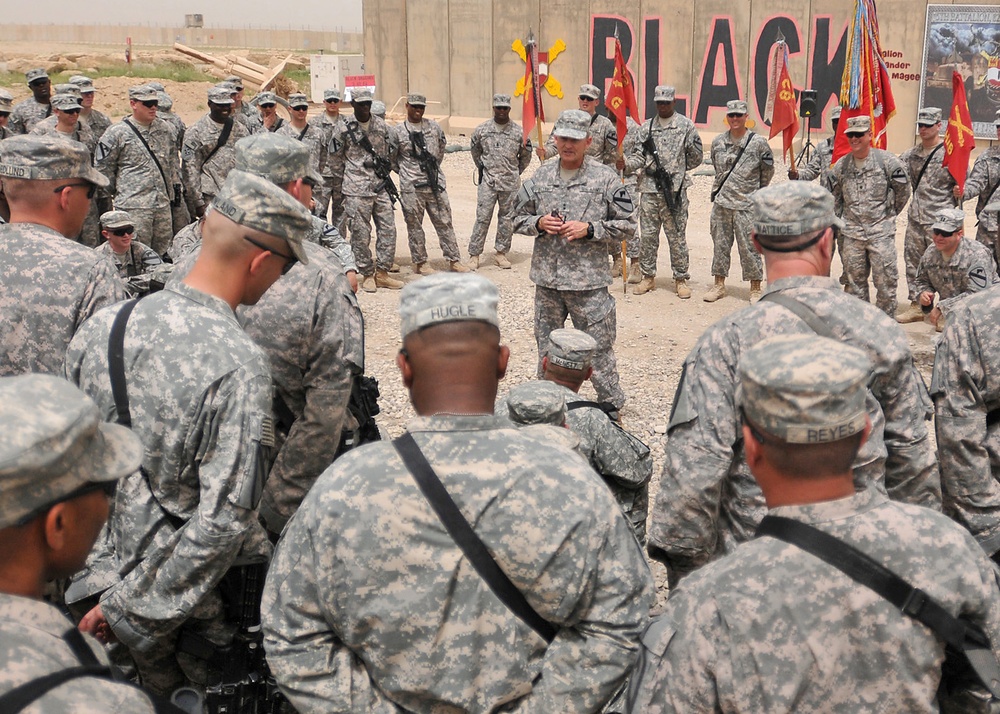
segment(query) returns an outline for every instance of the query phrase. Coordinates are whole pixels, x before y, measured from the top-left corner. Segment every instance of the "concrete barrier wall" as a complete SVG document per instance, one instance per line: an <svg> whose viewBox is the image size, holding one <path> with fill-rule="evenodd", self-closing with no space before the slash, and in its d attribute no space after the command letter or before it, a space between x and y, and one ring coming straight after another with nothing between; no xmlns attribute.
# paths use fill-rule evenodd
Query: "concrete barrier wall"
<svg viewBox="0 0 1000 714"><path fill-rule="evenodd" d="M613 33L616 25L639 91L638 101L645 117L653 112L652 89L658 83L675 85L680 109L697 123L706 137L724 129L725 102L739 95L748 99L758 131L762 130L769 53L779 30L789 44L791 77L797 88L816 88L823 113L837 101L855 0L549 0L364 0L365 55L376 59L376 80L389 97L399 96L409 86L425 91L434 104L427 113L453 117L462 128L490 115L489 96L496 91L512 92L525 67L510 45L533 28L543 52L562 39L568 48L551 63L550 74L562 85L562 99L543 94L546 116L551 122L561 110L575 107L578 87L588 81L607 88L613 67ZM892 84L898 113L889 126L889 149L900 152L912 144L919 91L927 0L877 0L882 44L894 66ZM825 116L814 121L814 141L828 134L829 124ZM406 41L376 42L405 26ZM512 116L520 120L520 104L516 98ZM1000 0L980 4L1000 5Z"/></svg>

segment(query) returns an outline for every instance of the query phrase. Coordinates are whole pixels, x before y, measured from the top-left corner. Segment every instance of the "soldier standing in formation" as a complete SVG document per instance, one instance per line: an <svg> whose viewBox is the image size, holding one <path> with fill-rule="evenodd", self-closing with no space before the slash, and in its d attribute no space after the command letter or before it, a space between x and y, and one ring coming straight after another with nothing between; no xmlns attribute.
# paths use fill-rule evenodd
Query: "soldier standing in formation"
<svg viewBox="0 0 1000 714"><path fill-rule="evenodd" d="M815 146L807 164L788 171L788 177L793 180L811 181L818 178L820 185L829 190L830 186L829 172L831 168L834 146L842 109L840 105L836 104L831 109L829 115L832 135Z"/></svg>
<svg viewBox="0 0 1000 714"><path fill-rule="evenodd" d="M93 107L96 95L96 90L91 79L82 75L75 75L70 77L69 82L77 86L80 90L82 110L80 116L81 121L87 124L95 137L99 139L111 125L111 121L107 115Z"/></svg>
<svg viewBox="0 0 1000 714"><path fill-rule="evenodd" d="M84 144L93 157L96 148L97 140L88 126L79 119L82 106L79 98L71 94L55 94L50 101L53 115L37 123L30 133L37 135L46 135L61 136Z"/></svg>
<svg viewBox="0 0 1000 714"><path fill-rule="evenodd" d="M274 132L281 128L284 124L285 120L277 114L277 103L278 99L276 93L269 91L265 91L259 93L255 98L260 115L258 120L254 124L254 130L250 133L256 133L264 131Z"/></svg>
<svg viewBox="0 0 1000 714"><path fill-rule="evenodd" d="M578 99L579 109L588 115L590 122L590 132L591 142L587 148L586 155L594 158L599 162L613 167L618 163L617 131L614 124L605 116L597 113L601 92L597 86L590 84L585 84L580 87ZM550 136L544 145L537 148L536 152L540 161L556 156L558 152L554 137Z"/></svg>
<svg viewBox="0 0 1000 714"><path fill-rule="evenodd" d="M995 262L1000 266L1000 226L997 212L984 210L992 201L1000 188L1000 145L993 145L983 151L976 159L965 183L964 192L960 194L957 184L954 190L956 198L961 202L978 196L975 212L978 220L977 240L987 246L993 253ZM995 123L997 138L1000 141L1000 111L996 111Z"/></svg>
<svg viewBox="0 0 1000 714"><path fill-rule="evenodd" d="M330 141L335 132L341 133L345 120L340 113L342 98L339 89L326 89L324 93L324 111L319 117L311 120L324 136L326 162L319 168L323 179L323 186L315 191L314 199L316 203L315 213L325 220L329 217L330 223L346 236L346 225L343 194L342 190L344 177L344 161L340 153L329 149Z"/></svg>
<svg viewBox="0 0 1000 714"><path fill-rule="evenodd" d="M311 170L322 178L321 169L327 165L329 135L318 126L308 121L309 102L307 96L301 93L294 93L289 96L289 106L291 114L291 120L280 128L276 133L287 135L303 143L309 150L311 161ZM314 206L306 206L325 221L327 215L318 211L318 203L313 195ZM314 192L325 192L325 186L322 181L314 188Z"/></svg>
<svg viewBox="0 0 1000 714"><path fill-rule="evenodd" d="M25 76L28 86L32 93L32 97L26 98L14 106L8 125L11 132L15 134L28 134L37 123L51 115L51 108L50 103L52 86L48 74L44 69L36 68L27 71Z"/></svg>
<svg viewBox="0 0 1000 714"><path fill-rule="evenodd" d="M208 100L209 112L200 119L185 132L181 157L185 191L191 216L201 217L234 166L236 142L248 135L244 125L233 118L233 101L229 90L221 86L208 89Z"/></svg>
<svg viewBox="0 0 1000 714"><path fill-rule="evenodd" d="M513 231L513 215L517 192L520 186L520 176L531 161L531 141L522 142L522 127L509 119L510 95L496 93L493 97L493 119L481 124L474 130L471 140L471 155L479 174L479 183L477 191L477 215L469 242L470 268L478 270L494 208L497 207L497 225L495 239L495 262L498 267L508 270L512 267L507 255L511 247Z"/></svg>

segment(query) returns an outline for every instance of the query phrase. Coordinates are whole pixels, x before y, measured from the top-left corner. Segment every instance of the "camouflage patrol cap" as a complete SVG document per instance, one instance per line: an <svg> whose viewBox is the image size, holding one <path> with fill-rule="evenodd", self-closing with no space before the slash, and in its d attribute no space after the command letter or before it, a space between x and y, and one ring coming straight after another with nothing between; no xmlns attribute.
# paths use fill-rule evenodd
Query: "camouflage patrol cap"
<svg viewBox="0 0 1000 714"><path fill-rule="evenodd" d="M230 105L234 103L230 90L224 87L215 86L208 89L207 94L208 102L219 105Z"/></svg>
<svg viewBox="0 0 1000 714"><path fill-rule="evenodd" d="M552 382L541 380L535 380L518 385L511 389L507 398L508 415L511 422L521 425L548 424L562 427L566 421L566 406L563 388Z"/></svg>
<svg viewBox="0 0 1000 714"><path fill-rule="evenodd" d="M848 118L846 132L864 133L871 130L871 119L867 116L857 116Z"/></svg>
<svg viewBox="0 0 1000 714"><path fill-rule="evenodd" d="M13 95L6 90L0 89L0 111L8 112L12 111L13 99Z"/></svg>
<svg viewBox="0 0 1000 714"><path fill-rule="evenodd" d="M158 108L169 112L174 103L172 97L164 91L157 91L158 103Z"/></svg>
<svg viewBox="0 0 1000 714"><path fill-rule="evenodd" d="M100 187L108 187L108 179L92 165L89 151L83 144L53 136L27 135L19 135L0 142L0 178L34 180L48 180L81 178Z"/></svg>
<svg viewBox="0 0 1000 714"><path fill-rule="evenodd" d="M422 107L426 106L427 102L426 97L423 93L412 92L407 95L407 104L413 106L418 106Z"/></svg>
<svg viewBox="0 0 1000 714"><path fill-rule="evenodd" d="M583 84L580 88L578 96L585 97L592 100L600 99L601 91L596 85L590 84Z"/></svg>
<svg viewBox="0 0 1000 714"><path fill-rule="evenodd" d="M82 109L82 105L79 97L75 95L66 93L57 93L51 98L50 103L53 109L64 111L75 109Z"/></svg>
<svg viewBox="0 0 1000 714"><path fill-rule="evenodd" d="M556 121L552 132L552 136L580 140L588 138L591 124L591 117L588 113L578 109L571 109L562 111Z"/></svg>
<svg viewBox="0 0 1000 714"><path fill-rule="evenodd" d="M363 87L358 87L351 90L351 103L371 103L373 100L373 95L370 89Z"/></svg>
<svg viewBox="0 0 1000 714"><path fill-rule="evenodd" d="M238 92L244 90L244 84L243 79L236 75L230 75L225 78L224 82L228 83L234 86Z"/></svg>
<svg viewBox="0 0 1000 714"><path fill-rule="evenodd" d="M828 190L815 183L803 181L795 181L772 185L755 191L751 196L753 207L753 227L754 235L764 248L780 251L791 251L800 250L812 245L814 241L800 241L800 237L831 226L842 229L845 223L834 213L834 198Z"/></svg>
<svg viewBox="0 0 1000 714"><path fill-rule="evenodd" d="M917 120L917 124L923 126L931 126L942 121L942 109L935 107L926 107L918 110Z"/></svg>
<svg viewBox="0 0 1000 714"><path fill-rule="evenodd" d="M375 100L372 104L371 109L371 113L384 119L386 115L386 106L383 102L379 100Z"/></svg>
<svg viewBox="0 0 1000 714"><path fill-rule="evenodd" d="M842 112L842 107L838 103L831 108L830 113L830 121L839 120Z"/></svg>
<svg viewBox="0 0 1000 714"><path fill-rule="evenodd" d="M157 91L153 89L146 84L131 86L129 92L129 99L136 101L147 101L158 100Z"/></svg>
<svg viewBox="0 0 1000 714"><path fill-rule="evenodd" d="M143 453L140 439L127 428L103 421L94 402L70 382L50 375L27 374L19 376L0 378L0 400L5 406L0 412L0 528L6 528L42 514L45 509L90 484L114 481L138 471Z"/></svg>
<svg viewBox="0 0 1000 714"><path fill-rule="evenodd" d="M28 85L40 79L49 79L49 76L44 68L34 68L28 70L25 74L26 81Z"/></svg>
<svg viewBox="0 0 1000 714"><path fill-rule="evenodd" d="M873 366L864 352L850 345L810 333L806 335L785 335L766 339L749 350L739 362L740 379L735 398L747 418L754 426L784 442L796 444L817 444L837 441L861 432L867 423L866 399L868 379Z"/></svg>
<svg viewBox="0 0 1000 714"><path fill-rule="evenodd" d="M121 210L111 210L100 215L100 224L103 229L115 229L130 226L134 227L135 224L128 212Z"/></svg>
<svg viewBox="0 0 1000 714"><path fill-rule="evenodd" d="M654 92L654 102L674 102L676 93L674 87L666 85L656 85Z"/></svg>
<svg viewBox="0 0 1000 714"><path fill-rule="evenodd" d="M214 211L241 225L285 240L294 255L305 265L309 262L301 241L311 227L311 215L298 200L271 182L259 176L243 171L233 169L211 204Z"/></svg>
<svg viewBox="0 0 1000 714"><path fill-rule="evenodd" d="M484 321L499 328L497 309L498 301L498 291L496 286L486 278L476 274L437 273L407 284L401 292L400 303L401 332L404 340L410 333L435 324L459 321Z"/></svg>
<svg viewBox="0 0 1000 714"><path fill-rule="evenodd" d="M158 81L151 81L147 82L147 86L156 91L159 92L165 91L165 85Z"/></svg>
<svg viewBox="0 0 1000 714"><path fill-rule="evenodd" d="M69 94L79 98L81 95L80 87L71 83L61 83L53 86L53 94Z"/></svg>
<svg viewBox="0 0 1000 714"><path fill-rule="evenodd" d="M590 366L593 354L597 347L597 344L593 337L580 330L568 328L561 328L552 331L549 336L549 345L547 356L549 363L571 370L585 370Z"/></svg>
<svg viewBox="0 0 1000 714"><path fill-rule="evenodd" d="M269 104L277 104L277 95L271 91L263 91L256 95L257 105Z"/></svg>
<svg viewBox="0 0 1000 714"><path fill-rule="evenodd" d="M948 233L956 231L964 227L965 216L963 210L956 208L947 208L939 211L935 216L935 220L931 230L944 232Z"/></svg>
<svg viewBox="0 0 1000 714"><path fill-rule="evenodd" d="M82 94L95 93L95 88L93 82L90 78L83 75L74 75L69 78L69 82L77 86Z"/></svg>
<svg viewBox="0 0 1000 714"><path fill-rule="evenodd" d="M492 104L493 108L511 108L511 96L507 94L499 93L493 95Z"/></svg>
<svg viewBox="0 0 1000 714"><path fill-rule="evenodd" d="M289 106L293 108L304 107L308 108L309 104L308 97L302 93L291 93L287 99Z"/></svg>
<svg viewBox="0 0 1000 714"><path fill-rule="evenodd" d="M335 88L334 88L324 90L324 101L328 101L334 99L339 101L343 99L340 90Z"/></svg>
<svg viewBox="0 0 1000 714"><path fill-rule="evenodd" d="M742 100L731 100L727 102L726 108L727 110L727 115L744 115L748 114L748 105L746 101Z"/></svg>
<svg viewBox="0 0 1000 714"><path fill-rule="evenodd" d="M311 158L309 149L305 144L290 136L269 132L265 132L241 138L235 145L235 168L262 177L279 186L304 178L308 178L321 185L323 181L322 176L311 167Z"/></svg>

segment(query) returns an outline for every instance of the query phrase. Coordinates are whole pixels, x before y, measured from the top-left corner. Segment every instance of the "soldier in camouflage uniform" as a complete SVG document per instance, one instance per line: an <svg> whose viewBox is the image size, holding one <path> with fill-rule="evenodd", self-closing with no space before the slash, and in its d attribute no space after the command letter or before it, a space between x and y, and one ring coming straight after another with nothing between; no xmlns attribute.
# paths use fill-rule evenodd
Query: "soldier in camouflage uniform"
<svg viewBox="0 0 1000 714"><path fill-rule="evenodd" d="M320 128L307 120L309 105L307 95L299 93L289 95L289 105L291 116L291 121L285 124L276 132L293 138L301 142L309 148L311 159L311 168L316 174L321 176L321 168L326 166L329 140L329 135ZM321 180L313 191L320 192L325 191L325 185ZM325 220L325 216L316 211L318 201L315 206L309 208L317 215Z"/></svg>
<svg viewBox="0 0 1000 714"><path fill-rule="evenodd" d="M8 128L13 134L28 134L37 123L51 115L51 84L48 74L44 69L36 68L28 71L25 76L28 86L32 92L32 96L16 104L9 119Z"/></svg>
<svg viewBox="0 0 1000 714"><path fill-rule="evenodd" d="M225 82L232 85L235 90L233 97L234 103L232 116L245 127L248 133L253 133L252 128L256 120L259 116L259 112L255 110L245 101L244 92L245 89L243 79L237 75L230 75L225 78Z"/></svg>
<svg viewBox="0 0 1000 714"><path fill-rule="evenodd" d="M551 332L548 352L543 359L543 382L531 382L526 384L552 384L566 405L565 425L579 437L580 444L576 448L606 482L633 528L641 544L645 542L648 505L648 484L652 474L652 458L648 447L621 427L616 420L618 416L607 413L603 405L582 399L579 394L581 387L593 374L592 361L598 343L583 331L563 328ZM506 397L499 402L494 413L501 417L507 413L508 401Z"/></svg>
<svg viewBox="0 0 1000 714"><path fill-rule="evenodd" d="M93 108L96 92L93 82L90 78L82 75L74 75L69 78L69 82L77 86L81 95L82 110L80 116L81 121L88 125L94 136L99 139L111 125L111 121L107 115L100 111Z"/></svg>
<svg viewBox="0 0 1000 714"><path fill-rule="evenodd" d="M314 198L316 202L315 214L326 220L330 215L330 222L342 233L346 233L346 225L344 205L343 186L344 163L339 151L329 146L334 133L342 134L345 119L340 114L342 97L339 89L326 89L324 93L324 113L311 121L323 134L325 142L324 146L326 161L319 169L324 180L322 188L316 190ZM329 211L332 203L332 215Z"/></svg>
<svg viewBox="0 0 1000 714"><path fill-rule="evenodd" d="M163 266L163 262L159 255L148 246L133 239L135 231L134 222L129 214L123 211L109 211L100 216L101 234L105 242L95 250L111 259L131 296L142 295L149 290L150 274Z"/></svg>
<svg viewBox="0 0 1000 714"><path fill-rule="evenodd" d="M903 255L910 306L896 317L902 323L918 322L925 318L919 300L921 291L917 288L916 279L918 264L933 241L931 225L943 209L954 208L956 204L954 192L957 185L948 168L943 166L944 144L938 137L941 126L941 109L934 107L925 107L918 112L917 123L921 143L899 155L912 187L912 195L909 208Z"/></svg>
<svg viewBox="0 0 1000 714"><path fill-rule="evenodd" d="M13 96L7 90L0 89L0 141L14 135L9 129L8 126L10 115L13 109Z"/></svg>
<svg viewBox="0 0 1000 714"><path fill-rule="evenodd" d="M462 261L453 226L450 202L446 189L444 173L440 169L446 146L446 138L438 122L423 118L426 102L424 94L410 92L406 102L407 120L390 129L395 133L398 148L397 161L400 180L400 201L407 227L408 243L415 274L428 274L436 272L427 265L426 239L422 224L425 211L436 231L441 249L452 273L469 271ZM433 175L429 175L419 158L422 154L433 169ZM417 135L422 136L423 148L418 145Z"/></svg>
<svg viewBox="0 0 1000 714"><path fill-rule="evenodd" d="M531 141L522 143L522 127L509 119L510 95L497 93L493 97L493 118L481 124L474 130L471 140L471 155L480 175L477 193L477 216L469 242L470 268L478 270L494 208L497 205L497 225L495 239L496 265L503 269L511 269L511 264L507 256L512 243L514 202L520 185L520 176L531 161Z"/></svg>
<svg viewBox="0 0 1000 714"><path fill-rule="evenodd" d="M858 492L872 485L897 500L940 509L940 489L935 458L925 422L930 410L930 401L901 326L873 306L844 293L829 274L834 248L833 232L841 227L830 193L814 183L790 182L760 190L754 196L753 236L763 252L770 282L762 300L717 322L704 333L686 359L669 422L665 464L649 527L650 556L667 564L670 583L750 539L764 513L764 498L749 472L740 435L741 419L735 403L736 371L744 353L765 338L781 334L827 334L865 351L874 368L866 406L874 431L853 465ZM781 301L816 317L807 322Z"/></svg>
<svg viewBox="0 0 1000 714"><path fill-rule="evenodd" d="M573 326L590 334L598 343L592 381L600 401L609 402L619 409L625 404L625 395L620 386L614 347L617 331L616 304L608 289L612 281L608 265L609 244L615 244L636 227L634 205L627 187L622 185L612 169L602 165L584 153L589 142L589 117L578 109L561 113L553 130L560 152L560 160L544 163L522 187L518 195L514 222L516 232L536 238L529 277L535 284L535 335L538 351L538 377L543 375L541 361L548 348L550 332L564 326L567 317L572 318Z"/></svg>
<svg viewBox="0 0 1000 714"><path fill-rule="evenodd" d="M0 142L0 178L11 209L11 222L0 227L0 376L33 372L59 374L70 339L83 322L100 308L125 299L124 288L110 260L68 239L80 232L95 189L107 185L107 179L92 167L89 154L83 145L53 137L19 136Z"/></svg>
<svg viewBox="0 0 1000 714"><path fill-rule="evenodd" d="M360 711L476 711L599 712L620 687L636 656L637 636L651 604L652 581L638 545L607 488L579 455L529 429L506 429L492 414L498 380L505 370L510 351L499 342L496 286L480 276L441 274L407 284L400 301L403 348L397 360L418 416L407 426L409 434L504 571L534 609L557 632L549 644L501 602L450 539L391 442L377 442L349 452L323 473L284 532L268 575L261 610L268 659L279 685L299 712Z"/></svg>
<svg viewBox="0 0 1000 714"><path fill-rule="evenodd" d="M243 125L232 117L233 101L227 88L214 87L208 90L209 113L201 118L186 131L182 151L182 173L189 210L192 216L201 216L235 165L235 143L249 134ZM223 132L229 127L228 137L220 144Z"/></svg>
<svg viewBox="0 0 1000 714"><path fill-rule="evenodd" d="M829 174L831 167L835 141L842 109L840 105L836 103L831 109L829 114L832 135L817 144L814 148L807 164L788 171L788 177L793 180L811 181L818 178L820 185L829 190L830 186Z"/></svg>
<svg viewBox="0 0 1000 714"><path fill-rule="evenodd" d="M705 302L714 302L727 295L725 281L729 273L732 247L735 239L740 259L743 280L750 282L750 302L754 303L760 298L763 275L761 258L751 241L752 206L750 196L757 189L768 186L773 176L773 155L765 138L746 128L748 105L744 100L732 100L727 103L727 120L730 130L720 134L713 140L711 147L711 160L716 174L713 184L710 226L713 242L712 273L715 285L702 297Z"/></svg>
<svg viewBox="0 0 1000 714"><path fill-rule="evenodd" d="M157 116L158 92L144 85L130 87L129 95L132 114L108 129L99 141L95 159L96 166L110 181L108 192L113 199L115 209L128 211L135 221L138 234L143 236L158 254L164 255L173 236L171 203L181 197L176 196L172 178L178 175L178 149L173 128Z"/></svg>
<svg viewBox="0 0 1000 714"><path fill-rule="evenodd" d="M943 209L938 213L936 222L932 226L933 242L926 250L920 261L914 282L919 303L928 310L927 320L936 326L938 333L943 330L946 318L963 298L973 293L988 289L998 282L997 270L990 250L977 241L964 238L964 214L962 209ZM934 305L935 292L938 296L938 303Z"/></svg>
<svg viewBox="0 0 1000 714"><path fill-rule="evenodd" d="M597 113L597 109L600 103L601 91L598 87L592 84L585 84L580 87L578 98L579 109L587 113L590 118L590 136L592 140L587 149L586 155L594 158L601 163L613 167L617 164L619 157L617 139L617 131L613 122L606 116ZM545 144L537 148L536 152L540 161L556 156L558 152L554 137L550 135Z"/></svg>
<svg viewBox="0 0 1000 714"><path fill-rule="evenodd" d="M274 92L268 91L264 91L255 96L254 100L257 104L259 115L255 121L247 120L247 123L253 126L249 133L259 133L265 131L274 132L281 128L285 122L284 118L277 114L277 109L278 97Z"/></svg>
<svg viewBox="0 0 1000 714"><path fill-rule="evenodd" d="M108 657L96 639L80 634L72 621L43 599L47 580L67 578L81 567L108 514L109 497L119 479L133 473L141 462L142 448L138 438L122 426L102 423L95 403L63 379L44 374L0 378L0 400L4 405L0 418L0 555L5 567L0 575L0 697L10 697L12 690L27 687L30 698L24 712L72 712L94 714L109 712L149 713L178 710L155 709L147 696L136 688L113 680L109 669L72 679L50 690L41 687L41 678L81 666L108 667ZM10 701L4 711L18 711Z"/></svg>
<svg viewBox="0 0 1000 714"><path fill-rule="evenodd" d="M221 672L223 654L198 652L184 644L183 632L207 639L208 648L225 646L233 633L216 586L236 561L269 555L268 541L258 521L257 508L275 442L271 411L271 378L266 356L239 327L233 310L240 304L253 304L296 261L308 262L299 237L308 228L309 214L295 199L261 177L233 171L221 189L206 220L203 247L188 277L142 300L131 315L124 333L124 366L132 428L146 447L144 470L121 482L109 528L111 554L94 551L91 564L110 557L118 575L80 625L106 626L129 648L144 686L157 693L168 693L187 682L202 687ZM77 334L66 356L66 376L94 399L105 416L117 414L109 378L108 334L121 308L102 311Z"/></svg>
<svg viewBox="0 0 1000 714"><path fill-rule="evenodd" d="M976 159L966 181L963 194L959 195L959 188L955 187L956 198L963 201L978 197L975 211L978 221L977 240L987 246L993 253L995 262L1000 266L1000 226L996 211L984 211L985 207L995 198L1000 198L998 191L1000 187L1000 145L993 145L983 151ZM998 141L1000 141L1000 111L997 111L995 121Z"/></svg>
<svg viewBox="0 0 1000 714"><path fill-rule="evenodd" d="M656 264L661 226L667 239L676 292L681 299L689 299L692 293L686 282L690 279L686 228L689 204L687 193L690 182L686 172L699 166L705 157L699 134L690 119L674 111L675 88L661 84L655 88L654 98L658 115L648 120L639 131L632 149L626 156L625 174L641 173L639 181L641 238L639 260L642 280L636 275L634 294L641 295L655 289ZM658 187L654 178L657 160L670 179L672 209ZM650 139L654 143L656 155L655 159L647 147Z"/></svg>
<svg viewBox="0 0 1000 714"><path fill-rule="evenodd" d="M897 304L897 261L895 243L895 218L902 211L910 195L910 184L903 166L897 157L886 151L872 147L870 117L850 117L846 133L851 152L835 164L831 172L831 183L837 214L844 218L842 259L849 280L845 288L851 295L869 301L869 273L876 288L876 305L888 315L895 317Z"/></svg>
<svg viewBox="0 0 1000 714"><path fill-rule="evenodd" d="M631 711L646 714L703 711L736 712L985 711L982 687L947 692L953 703L966 696L974 707L942 709L940 685L946 645L942 637L872 589L793 543L764 534L683 581L644 635L643 659L631 686ZM814 335L787 335L763 340L740 359L736 408L743 414L741 432L751 469L765 495L770 515L804 523L854 547L931 597L952 617L962 616L983 629L992 643L1000 643L1000 589L996 569L969 534L941 514L917 506L892 502L873 488L856 491L851 464L871 429L867 407L868 383L875 365L857 347Z"/></svg>
<svg viewBox="0 0 1000 714"><path fill-rule="evenodd" d="M175 143L179 150L183 145L186 129L184 121L176 114L172 112L173 100L163 87L162 83L156 82L151 82L147 84L157 91L158 101L157 116L172 126L175 133ZM175 200L171 202L172 228L175 235L192 221L186 200L184 195L180 173L170 178L174 189ZM180 170L179 161L176 165L178 173Z"/></svg>

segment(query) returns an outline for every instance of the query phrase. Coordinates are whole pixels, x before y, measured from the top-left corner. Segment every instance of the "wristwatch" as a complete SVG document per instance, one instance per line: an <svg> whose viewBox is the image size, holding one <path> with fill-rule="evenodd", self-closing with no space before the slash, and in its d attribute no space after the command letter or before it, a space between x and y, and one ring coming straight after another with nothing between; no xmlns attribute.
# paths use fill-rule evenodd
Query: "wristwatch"
<svg viewBox="0 0 1000 714"><path fill-rule="evenodd" d="M594 226L592 222L588 222L587 227L587 231L586 238L589 240L595 238L595 231Z"/></svg>

